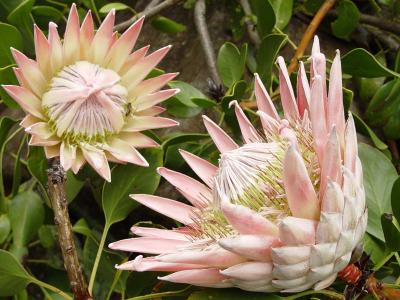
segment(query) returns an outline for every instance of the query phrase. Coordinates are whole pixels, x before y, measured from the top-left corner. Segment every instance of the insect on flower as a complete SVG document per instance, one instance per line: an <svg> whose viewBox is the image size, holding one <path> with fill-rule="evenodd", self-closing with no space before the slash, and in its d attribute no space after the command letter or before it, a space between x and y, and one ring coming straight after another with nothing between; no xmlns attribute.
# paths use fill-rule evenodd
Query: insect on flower
<svg viewBox="0 0 400 300"><path fill-rule="evenodd" d="M136 148L156 147L157 143L145 135L141 131L178 125L176 121L156 116L165 111L158 104L179 92L178 89L159 90L169 81L175 77L178 73L168 73L149 79L145 78L169 51L170 46L162 48L146 56L149 46L144 47L132 52L143 23L143 17L138 20L119 37L113 30L115 15L114 9L108 15L95 33L90 10L80 26L76 6L72 4L63 41L59 37L56 24L50 22L48 38L35 24L34 33L36 60L30 59L16 49L11 50L18 67L14 69L19 85L7 85L3 87L19 104L27 114L21 124L32 136L29 143L35 146L43 146L47 158L60 157L61 164L65 170L72 169L76 174L86 161L103 177L110 182L111 177L108 161L123 163L127 162L143 166L149 165Z"/></svg>
<svg viewBox="0 0 400 300"><path fill-rule="evenodd" d="M164 271L172 273L160 278L167 281L219 288L237 287L245 290L263 292L299 292L310 288L322 289L330 285L337 277L337 273L347 266L354 250L362 241L367 222L367 214L361 164L358 157L357 138L353 119L350 113L346 123L343 105L340 56L338 51L330 71L329 92L326 85L326 58L320 51L318 38L315 38L311 58L311 79L309 84L303 64L299 66L296 99L283 58L278 57L281 101L284 113L283 118L279 115L259 77L255 75L255 92L263 133L256 130L236 101L232 102L242 134L244 145L240 146L209 118L204 117L204 123L220 154L218 167L199 157L185 151L181 151L182 156L204 184L183 174L162 167L157 171L181 192L191 205L162 197L147 195L131 195L136 201L180 222L184 226L171 230L132 226L132 231L137 237L111 243L109 248L154 255L148 257L138 256L133 260L118 266L119 269L141 271Z"/></svg>

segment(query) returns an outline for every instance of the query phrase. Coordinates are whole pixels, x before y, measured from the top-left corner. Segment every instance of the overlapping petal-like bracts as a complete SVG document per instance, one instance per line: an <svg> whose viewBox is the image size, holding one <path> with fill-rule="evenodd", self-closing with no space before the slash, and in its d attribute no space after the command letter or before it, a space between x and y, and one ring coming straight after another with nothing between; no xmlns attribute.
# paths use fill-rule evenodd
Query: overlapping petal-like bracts
<svg viewBox="0 0 400 300"><path fill-rule="evenodd" d="M86 161L105 179L110 180L110 171L108 160L120 163L127 162L147 167L147 162L136 149L157 146L157 143L139 131L175 126L178 122L157 116L164 110L158 104L179 92L178 89L159 90L169 81L175 77L178 73L167 73L154 78L146 79L151 71L169 51L170 46L164 47L146 56L149 45L132 52L145 18L140 18L120 36L114 30L115 10L110 11L99 28L95 33L90 10L80 26L77 8L74 4L70 11L63 42L59 37L56 24L50 22L48 37L35 25L34 33L36 60L30 59L16 49L11 50L18 67L14 70L20 85L7 85L3 87L20 105L27 114L21 124L31 136L30 145L43 146L48 158L59 156L65 170L71 169L76 173Z"/></svg>
<svg viewBox="0 0 400 300"><path fill-rule="evenodd" d="M221 154L218 167L186 151L181 151L182 157L205 184L183 174L161 167L158 172L181 192L192 205L156 196L146 195L131 195L136 201L183 224L184 226L171 230L137 227L131 227L136 237L111 243L109 248L156 255L148 257L140 256L117 267L124 270L173 272L160 279L176 282L211 287L238 287L245 290L264 292L280 291L285 292L297 292L311 288L322 289L328 286L335 280L337 273L349 263L353 252L360 244L367 225L367 215L361 165L357 150L357 139L353 119L350 113L346 123L343 109L340 56L338 52L331 67L328 93L325 78L325 57L319 50L319 43L316 37L311 58L311 79L309 84L303 65L299 68L296 99L283 59L278 57L280 69L280 91L284 117L280 117L258 76L255 77L255 93L264 134L256 130L236 102L232 102L242 132L244 145L240 146L209 118L204 117L205 126Z"/></svg>

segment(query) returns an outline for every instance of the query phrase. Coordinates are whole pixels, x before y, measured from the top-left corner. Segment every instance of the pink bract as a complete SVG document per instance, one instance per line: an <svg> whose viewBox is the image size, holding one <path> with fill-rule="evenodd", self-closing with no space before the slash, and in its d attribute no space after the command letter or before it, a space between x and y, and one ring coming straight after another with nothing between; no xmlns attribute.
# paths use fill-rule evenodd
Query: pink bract
<svg viewBox="0 0 400 300"><path fill-rule="evenodd" d="M326 60L319 48L319 40L315 38L311 59L310 85L302 62L297 79L297 99L295 96L283 58L278 58L281 102L285 116L279 115L259 77L255 75L255 95L263 130L259 132L248 119L236 101L232 102L242 134L244 145L240 146L209 118L204 117L204 124L220 153L219 166L214 165L191 153L181 151L183 158L204 183L183 174L164 168L158 168L158 173L178 189L190 204L151 195L131 195L136 201L181 223L182 227L169 230L132 226L132 232L138 236L110 244L109 248L155 255L147 257L138 256L133 260L118 266L118 269L140 271L164 271L172 273L160 278L168 281L216 288L235 287L250 291L269 292L299 292L310 288L322 289L328 286L335 280L337 273L349 263L355 250L361 245L367 222L367 214L361 164L358 156L357 139L353 119L350 113L346 123L343 106L340 56L338 51L331 68L328 93L326 83Z"/></svg>
<svg viewBox="0 0 400 300"><path fill-rule="evenodd" d="M120 163L131 163L143 166L148 166L147 162L137 149L158 146L156 142L142 133L143 130L169 127L177 125L176 121L156 116L165 111L158 104L179 92L178 89L159 90L167 83L175 77L178 73L168 73L149 79L145 79L151 71L169 51L170 45L146 55L149 45L132 52L145 18L140 18L120 36L113 29L115 17L115 9L108 14L96 32L90 10L80 26L78 12L74 4L70 11L63 41L59 37L56 24L50 22L48 38L35 24L34 33L36 60L30 59L16 49L11 50L18 67L14 69L19 85L10 85L2 86L27 114L21 123L27 132L31 134L30 145L43 146L47 158L60 157L61 163L65 170L72 169L76 174L84 163L88 162L101 176L110 181L111 177L108 161Z"/></svg>

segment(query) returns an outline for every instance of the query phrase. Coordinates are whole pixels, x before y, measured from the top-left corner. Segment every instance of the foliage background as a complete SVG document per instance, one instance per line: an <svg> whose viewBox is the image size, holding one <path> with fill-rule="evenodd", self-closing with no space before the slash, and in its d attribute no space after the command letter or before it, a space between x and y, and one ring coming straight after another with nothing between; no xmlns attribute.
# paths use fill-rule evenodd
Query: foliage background
<svg viewBox="0 0 400 300"><path fill-rule="evenodd" d="M67 196L78 250L85 274L89 278L99 245L128 237L130 225L139 224L144 226L171 227L173 222L138 205L127 197L132 193L151 193L183 200L180 195L156 175L155 168L163 165L175 170L189 172L188 167L179 156L178 149L185 149L215 162L218 158L217 153L202 125L201 114L206 114L218 121L238 139L238 126L228 105L233 98L241 101L249 116L256 122L254 112L251 108L253 73L257 71L275 99L277 84L275 61L279 52L289 62L313 17L324 0L251 0L252 15L245 14L239 0L207 1L206 21L217 60L218 79L208 68L194 19L195 0L176 1L158 14L147 19L137 47L150 44L153 50L168 44L174 45L172 51L153 74L168 71L179 71L180 75L170 86L181 88L182 92L166 102L167 113L181 121L181 127L149 133L161 144L162 148L142 151L152 166L146 169L130 165L114 167L112 172L113 184L106 184L87 166L76 176L68 172ZM354 113L360 142L360 157L363 163L369 215L368 232L365 237L365 251L370 257L368 269L374 270L378 279L395 288L400 284L400 235L397 222L400 218L400 193L398 140L400 136L400 37L400 0L377 0L361 1L339 0L328 13L317 30L323 51L332 60L335 49L340 49L342 56L345 104ZM0 249L0 299L62 299L49 285L68 292L69 286L58 247L56 233L46 192L46 174L47 162L41 148L27 146L27 138L16 124L23 114L17 104L0 89L1 105L0 134ZM120 273L113 266L129 258L125 253L109 251L106 246L102 254L94 289L94 299L126 299L152 293L167 293L158 298L174 295L181 299L279 299L298 296L253 294L234 290L210 290L158 282L156 273ZM13 61L8 47L18 48L33 57L33 22L45 30L50 19L63 29L72 0L0 0L0 84L15 83L12 71ZM100 0L81 0L76 2L82 17L87 9L92 9L98 23L112 7L117 9L117 24L161 1L130 0L115 2ZM332 288L342 295L347 287L339 278ZM257 31L260 41L259 45L247 34L248 25ZM323 299L330 295L316 294L303 296ZM222 86L212 83L211 78L215 81L221 79ZM307 55L301 59L307 62Z"/></svg>

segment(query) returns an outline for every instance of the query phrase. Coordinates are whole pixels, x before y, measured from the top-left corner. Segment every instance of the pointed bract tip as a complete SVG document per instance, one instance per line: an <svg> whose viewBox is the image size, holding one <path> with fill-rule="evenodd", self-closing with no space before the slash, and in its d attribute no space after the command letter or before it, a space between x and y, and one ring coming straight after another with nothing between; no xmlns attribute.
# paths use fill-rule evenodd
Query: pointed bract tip
<svg viewBox="0 0 400 300"><path fill-rule="evenodd" d="M239 105L237 100L233 100L229 102L228 107L231 108L232 106L236 106L235 107Z"/></svg>

